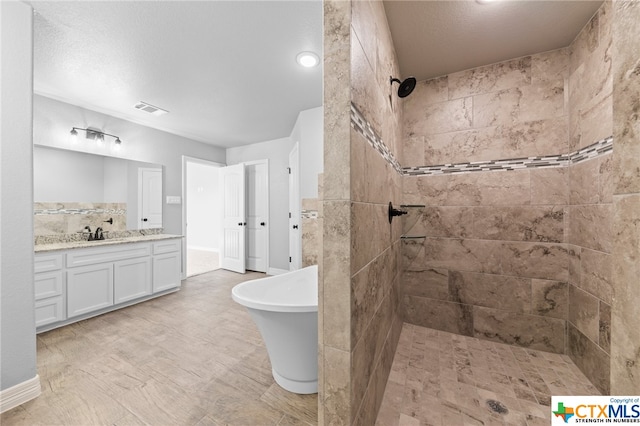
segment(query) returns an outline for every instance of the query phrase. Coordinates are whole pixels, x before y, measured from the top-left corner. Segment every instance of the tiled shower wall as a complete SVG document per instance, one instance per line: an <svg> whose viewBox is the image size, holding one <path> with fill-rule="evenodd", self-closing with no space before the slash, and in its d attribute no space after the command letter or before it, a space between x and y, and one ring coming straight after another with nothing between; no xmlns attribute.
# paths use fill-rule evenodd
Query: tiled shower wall
<svg viewBox="0 0 640 426"><path fill-rule="evenodd" d="M390 86L390 76L399 76L398 64L383 5L381 1L353 1L352 5L351 68L352 129L350 138L351 176L351 360L352 367L351 388L351 425L373 425L381 402L402 327L400 312L401 246L401 221L395 220L390 224L388 218L388 203L401 204L401 176L397 160L402 156L402 100L395 95L396 86ZM360 127L365 119L372 126L367 128Z"/></svg>
<svg viewBox="0 0 640 426"><path fill-rule="evenodd" d="M616 143L614 154L613 239L612 250L612 282L614 289L614 308L612 314L611 339L611 394L637 394L640 390L640 330L638 326L640 291L640 179L640 66L638 54L640 46L640 2L620 1L613 2L615 21L613 39L613 96L614 136Z"/></svg>
<svg viewBox="0 0 640 426"><path fill-rule="evenodd" d="M425 205L422 217L409 233L427 238L404 240L404 302L407 322L471 336L570 355L601 390L608 391L608 318L612 296L598 290L597 278L605 282L610 274L611 187L610 183L611 155L607 154L566 167L545 168L527 167L515 170L404 176L404 204ZM610 2L604 5L570 47L461 72L419 83L405 104L403 167L408 167L567 154L611 135L610 32Z"/></svg>
<svg viewBox="0 0 640 426"><path fill-rule="evenodd" d="M324 1L325 19L324 67L325 71L325 142L323 266L322 270L323 282L320 289L321 331L320 355L321 363L319 424L373 425L381 401L402 326L400 315L400 246L401 222L396 220L390 225L387 214L389 202L401 204L401 176L398 164L402 149L401 139L402 105L393 91L388 78L398 75L398 66L382 2L376 1Z"/></svg>
<svg viewBox="0 0 640 426"><path fill-rule="evenodd" d="M568 339L567 352L573 361L603 394L609 394L610 376L610 330L613 295L611 280L613 168L612 154L569 167L569 194L567 247L569 251L569 305L567 335ZM611 2L605 2L599 11L589 22L570 46L569 109L569 136L570 150L579 149L599 139L612 135L612 63Z"/></svg>

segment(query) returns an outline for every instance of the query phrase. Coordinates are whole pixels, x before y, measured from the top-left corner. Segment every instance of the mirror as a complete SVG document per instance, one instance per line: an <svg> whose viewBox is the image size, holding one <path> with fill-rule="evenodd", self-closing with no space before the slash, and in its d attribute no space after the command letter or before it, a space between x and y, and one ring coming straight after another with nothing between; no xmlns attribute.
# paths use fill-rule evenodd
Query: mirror
<svg viewBox="0 0 640 426"><path fill-rule="evenodd" d="M49 147L34 145L34 231L36 236L59 234L74 234L80 232L88 225L93 231L99 226L106 232L156 228L162 228L162 166L160 165Z"/></svg>

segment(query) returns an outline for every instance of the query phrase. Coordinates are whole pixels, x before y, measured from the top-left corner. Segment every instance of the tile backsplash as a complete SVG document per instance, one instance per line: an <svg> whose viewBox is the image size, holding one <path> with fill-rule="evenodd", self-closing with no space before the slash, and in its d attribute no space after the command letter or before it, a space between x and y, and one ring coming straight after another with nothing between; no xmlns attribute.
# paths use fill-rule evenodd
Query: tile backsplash
<svg viewBox="0 0 640 426"><path fill-rule="evenodd" d="M105 232L125 231L127 227L127 203L100 203L78 202L35 202L34 207L34 235L38 236L81 233L87 225L93 230L98 227L102 227ZM107 223L108 219L113 219L113 224Z"/></svg>

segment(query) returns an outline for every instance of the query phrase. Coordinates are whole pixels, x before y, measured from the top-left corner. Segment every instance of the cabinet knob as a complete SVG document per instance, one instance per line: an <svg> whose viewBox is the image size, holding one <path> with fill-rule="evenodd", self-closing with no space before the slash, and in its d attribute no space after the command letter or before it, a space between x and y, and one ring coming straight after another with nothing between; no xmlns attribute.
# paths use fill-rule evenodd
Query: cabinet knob
<svg viewBox="0 0 640 426"><path fill-rule="evenodd" d="M293 225L293 229L298 229L298 225Z"/></svg>
<svg viewBox="0 0 640 426"><path fill-rule="evenodd" d="M265 222L261 222L260 225L262 226L266 226L266 223Z"/></svg>

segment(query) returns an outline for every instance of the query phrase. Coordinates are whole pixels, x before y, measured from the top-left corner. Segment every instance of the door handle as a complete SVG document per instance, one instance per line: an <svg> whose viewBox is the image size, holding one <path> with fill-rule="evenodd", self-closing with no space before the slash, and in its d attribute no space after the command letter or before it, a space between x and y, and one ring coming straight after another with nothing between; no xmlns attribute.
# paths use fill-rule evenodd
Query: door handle
<svg viewBox="0 0 640 426"><path fill-rule="evenodd" d="M147 222L148 220L148 218L143 218L142 220L143 222Z"/></svg>
<svg viewBox="0 0 640 426"><path fill-rule="evenodd" d="M293 225L293 229L298 229L298 225Z"/></svg>
<svg viewBox="0 0 640 426"><path fill-rule="evenodd" d="M265 222L261 222L260 224L261 226L265 226L267 224Z"/></svg>

